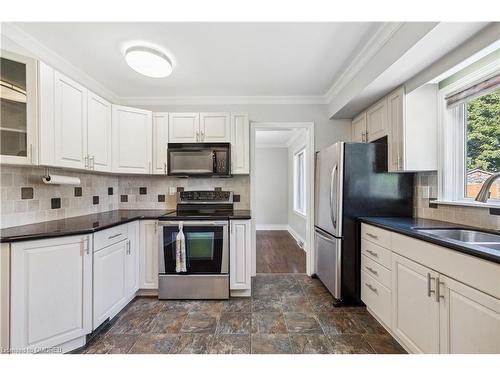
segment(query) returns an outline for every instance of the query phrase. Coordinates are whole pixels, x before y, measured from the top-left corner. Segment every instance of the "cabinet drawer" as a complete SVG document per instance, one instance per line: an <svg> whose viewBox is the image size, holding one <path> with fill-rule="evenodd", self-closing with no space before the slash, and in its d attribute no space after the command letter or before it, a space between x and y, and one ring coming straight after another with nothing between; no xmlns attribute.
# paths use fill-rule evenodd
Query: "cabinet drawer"
<svg viewBox="0 0 500 375"><path fill-rule="evenodd" d="M391 251L364 239L361 239L361 250L362 254L375 261L388 269L391 269Z"/></svg>
<svg viewBox="0 0 500 375"><path fill-rule="evenodd" d="M391 326L391 291L366 273L365 271L361 271L361 299L367 306L371 310L377 315L377 317L389 327Z"/></svg>
<svg viewBox="0 0 500 375"><path fill-rule="evenodd" d="M370 258L362 254L361 259L361 269L365 272L371 276L376 280L381 283L389 289L391 289L391 271Z"/></svg>
<svg viewBox="0 0 500 375"><path fill-rule="evenodd" d="M374 226L368 225L363 223L361 226L361 236L362 238L372 242L387 249L391 249L391 232Z"/></svg>
<svg viewBox="0 0 500 375"><path fill-rule="evenodd" d="M124 224L113 227L94 233L94 252L113 244L117 243L123 240L128 238L128 229L127 224Z"/></svg>

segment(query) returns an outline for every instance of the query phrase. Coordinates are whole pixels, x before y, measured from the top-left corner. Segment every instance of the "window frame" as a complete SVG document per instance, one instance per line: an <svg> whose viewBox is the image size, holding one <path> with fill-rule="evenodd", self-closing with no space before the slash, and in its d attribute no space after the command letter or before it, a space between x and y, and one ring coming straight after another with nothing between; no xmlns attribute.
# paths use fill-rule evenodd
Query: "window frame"
<svg viewBox="0 0 500 375"><path fill-rule="evenodd" d="M302 147L293 153L293 212L305 218L307 212L306 191L306 147ZM302 210L297 206L298 200L298 195L299 193L298 188L299 182L302 186ZM298 181L299 178L298 173L298 163L299 155L302 155L302 159L301 159L303 167L301 176L303 180Z"/></svg>
<svg viewBox="0 0 500 375"><path fill-rule="evenodd" d="M466 151L467 146L466 141L466 117L465 108L466 104L461 104L448 110L445 97L450 94L459 90L463 87L480 81L498 71L498 63L495 61L470 73L459 80L445 87L438 91L438 145L440 145L438 156L438 202L470 206L479 206L500 207L500 199L488 199L487 203L476 202L473 198L466 197L466 172L467 168Z"/></svg>

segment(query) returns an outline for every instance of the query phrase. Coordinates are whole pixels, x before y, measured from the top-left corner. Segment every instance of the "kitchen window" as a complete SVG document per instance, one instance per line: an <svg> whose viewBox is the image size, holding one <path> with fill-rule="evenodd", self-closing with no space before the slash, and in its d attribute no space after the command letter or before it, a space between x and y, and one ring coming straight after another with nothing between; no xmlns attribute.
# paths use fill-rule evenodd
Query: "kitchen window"
<svg viewBox="0 0 500 375"><path fill-rule="evenodd" d="M306 215L305 198L305 148L294 154L294 185L293 189L294 193L294 211L302 215Z"/></svg>
<svg viewBox="0 0 500 375"><path fill-rule="evenodd" d="M478 69L442 89L439 96L442 101L441 141L442 151L441 157L440 190L439 200L465 204L479 204L474 200L485 180L495 173L500 172L500 77L497 64L490 64ZM496 180L490 190L490 197L487 204L495 206L500 204L500 181Z"/></svg>

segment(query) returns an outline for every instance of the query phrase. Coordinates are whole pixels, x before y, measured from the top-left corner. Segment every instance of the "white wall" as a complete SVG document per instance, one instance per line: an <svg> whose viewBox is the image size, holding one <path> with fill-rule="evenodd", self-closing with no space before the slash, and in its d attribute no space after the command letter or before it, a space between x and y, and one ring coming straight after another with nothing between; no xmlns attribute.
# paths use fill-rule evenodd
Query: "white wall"
<svg viewBox="0 0 500 375"><path fill-rule="evenodd" d="M304 242L306 238L306 234L307 222L306 217L294 211L293 206L294 194L293 190L294 182L294 154L302 149L306 146L306 138L304 137L302 138L298 138L288 149L288 184L289 188L288 195L288 224L293 232L295 232ZM306 190L308 185L306 181ZM307 194L311 192L306 192ZM307 169L307 163L306 166Z"/></svg>
<svg viewBox="0 0 500 375"><path fill-rule="evenodd" d="M257 148L255 159L256 183L255 185L256 189L255 193L257 198L254 214L258 230L260 226L288 226L288 180L288 148Z"/></svg>

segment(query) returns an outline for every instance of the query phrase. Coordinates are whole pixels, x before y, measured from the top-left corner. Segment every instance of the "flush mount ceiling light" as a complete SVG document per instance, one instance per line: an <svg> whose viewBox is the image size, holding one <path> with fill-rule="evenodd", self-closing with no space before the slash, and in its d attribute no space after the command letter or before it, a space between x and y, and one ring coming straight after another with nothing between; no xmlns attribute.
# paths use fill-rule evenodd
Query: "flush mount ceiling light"
<svg viewBox="0 0 500 375"><path fill-rule="evenodd" d="M142 46L134 46L128 48L125 52L125 60L130 67L137 72L146 76L156 78L168 77L172 72L172 64L169 58L162 52L153 48Z"/></svg>

